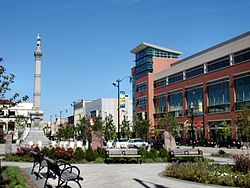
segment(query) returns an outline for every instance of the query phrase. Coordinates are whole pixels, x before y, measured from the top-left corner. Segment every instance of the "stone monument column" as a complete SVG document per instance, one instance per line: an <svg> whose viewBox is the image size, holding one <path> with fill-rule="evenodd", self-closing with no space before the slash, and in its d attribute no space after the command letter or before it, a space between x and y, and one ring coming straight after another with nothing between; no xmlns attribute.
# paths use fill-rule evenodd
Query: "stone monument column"
<svg viewBox="0 0 250 188"><path fill-rule="evenodd" d="M36 128L40 127L41 123L41 122L43 119L43 113L41 105L41 74L42 54L43 56L41 49L41 39L39 34L38 32L37 41L37 45L36 49L34 53L35 59L35 67L34 82L33 101L33 107L31 112L30 113L32 122L31 124L31 128Z"/></svg>

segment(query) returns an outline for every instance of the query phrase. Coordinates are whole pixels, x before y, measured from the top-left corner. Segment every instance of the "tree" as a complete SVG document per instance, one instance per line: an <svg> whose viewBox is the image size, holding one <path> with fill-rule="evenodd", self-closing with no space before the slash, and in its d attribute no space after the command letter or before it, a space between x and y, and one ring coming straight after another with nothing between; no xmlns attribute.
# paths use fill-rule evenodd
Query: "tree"
<svg viewBox="0 0 250 188"><path fill-rule="evenodd" d="M3 106L3 108L9 108L10 106L14 106L19 103L23 101L27 101L28 100L28 96L26 95L21 98L20 98L18 93L16 92L10 97L6 99L6 94L9 92L11 92L10 84L14 83L15 75L10 73L8 73L6 72L6 68L2 65L0 65L0 99L10 101L11 103L11 105L8 104L8 106ZM2 57L0 57L0 63L3 63L4 61Z"/></svg>
<svg viewBox="0 0 250 188"><path fill-rule="evenodd" d="M113 140L115 137L116 133L116 129L114 124L113 117L110 113L109 116L107 116L105 117L103 131L104 137L106 141L111 140Z"/></svg>
<svg viewBox="0 0 250 188"><path fill-rule="evenodd" d="M132 133L130 125L130 121L129 121L125 118L124 118L121 125L122 125L121 128L121 133L122 137L126 138L130 138L132 135Z"/></svg>
<svg viewBox="0 0 250 188"><path fill-rule="evenodd" d="M143 119L143 120L140 119L136 121L133 126L133 131L136 137L141 138L144 140L147 140L148 136L148 133L150 124L149 120L147 120Z"/></svg>
<svg viewBox="0 0 250 188"><path fill-rule="evenodd" d="M78 137L82 139L87 139L88 141L89 147L90 149L91 137L92 139L91 132L91 128L90 119L85 116L81 117L80 115L79 120L78 124L77 122L76 130Z"/></svg>
<svg viewBox="0 0 250 188"><path fill-rule="evenodd" d="M166 116L160 119L159 123L158 124L157 129L164 131L167 131L173 135L174 137L178 135L176 135L176 131L178 124L178 122L175 117L174 117L170 114L166 114Z"/></svg>
<svg viewBox="0 0 250 188"><path fill-rule="evenodd" d="M96 133L100 135L102 134L103 128L103 122L101 117L97 117L93 118L93 121L92 130Z"/></svg>
<svg viewBox="0 0 250 188"><path fill-rule="evenodd" d="M250 134L250 109L246 109L242 110L239 114L239 115L236 120L235 122L236 126L237 124L238 130L243 140L245 140L248 144L249 146Z"/></svg>
<svg viewBox="0 0 250 188"><path fill-rule="evenodd" d="M231 131L229 126L227 122L228 121L223 121L220 125L222 128L222 133L224 137L229 138L227 137L231 136Z"/></svg>

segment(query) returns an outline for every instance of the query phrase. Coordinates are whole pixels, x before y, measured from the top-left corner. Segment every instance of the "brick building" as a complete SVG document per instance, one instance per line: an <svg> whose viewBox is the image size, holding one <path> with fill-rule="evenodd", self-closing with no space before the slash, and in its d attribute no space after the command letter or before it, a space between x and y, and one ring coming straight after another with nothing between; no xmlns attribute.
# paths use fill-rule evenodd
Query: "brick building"
<svg viewBox="0 0 250 188"><path fill-rule="evenodd" d="M159 120L164 114L169 113L176 117L179 123L178 133L182 140L190 138L190 128L187 127L191 124L190 111L190 106L193 106L195 136L197 140L202 139L213 140L218 142L223 139L222 130L222 122L226 122L226 124L232 133L232 139L236 139L240 138L239 132L235 126L233 126L238 111L250 105L250 31L241 35L183 59L179 59L180 52L146 43L142 43L131 51L135 56L136 65L132 68L133 84L133 101L134 106L133 110L135 118L145 118L151 121L150 133L156 127Z"/></svg>

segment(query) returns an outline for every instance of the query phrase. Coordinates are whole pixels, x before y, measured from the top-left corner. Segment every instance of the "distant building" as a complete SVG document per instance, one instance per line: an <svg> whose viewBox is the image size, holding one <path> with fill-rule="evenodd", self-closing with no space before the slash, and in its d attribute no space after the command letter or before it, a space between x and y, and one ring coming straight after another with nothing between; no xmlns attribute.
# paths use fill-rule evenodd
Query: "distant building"
<svg viewBox="0 0 250 188"><path fill-rule="evenodd" d="M33 103L20 103L15 106L12 106L11 108L11 103L8 101L4 100L0 100L0 135L1 133L1 132L5 134L11 132L15 133L14 134L14 139L16 139L15 132L16 134L16 118L17 116L21 116L24 117L26 122L27 122L27 126L30 126L31 124L30 113L31 109L32 111Z"/></svg>
<svg viewBox="0 0 250 188"><path fill-rule="evenodd" d="M250 105L250 32L241 35L217 45L183 59L178 58L181 52L153 45L146 43L142 43L131 51L135 56L136 65L132 68L133 86L134 118L141 118L143 116L151 122L150 132L157 127L159 119L167 113L171 113L179 121L179 135L182 140L191 138L191 131L189 127L187 134L185 129L191 124L191 107L193 104L194 127L201 127L201 132L195 132L196 139L204 139L216 141L217 143L221 141L225 138L222 132L222 122L226 122L232 133L231 138L236 139L241 138L238 128L233 126L235 120L237 116L237 112Z"/></svg>
<svg viewBox="0 0 250 188"><path fill-rule="evenodd" d="M114 123L118 128L118 120L117 116L118 114L117 110L118 106L118 102L117 99L111 98L101 98L92 101L82 100L78 102L75 103L74 108L74 121L76 126L77 124L80 116L82 117L86 116L90 118L98 117L102 117L104 120L106 116L111 115L113 116ZM122 121L125 117L128 121L132 122L132 100L126 96L125 101L125 108L121 108L120 111L120 125Z"/></svg>

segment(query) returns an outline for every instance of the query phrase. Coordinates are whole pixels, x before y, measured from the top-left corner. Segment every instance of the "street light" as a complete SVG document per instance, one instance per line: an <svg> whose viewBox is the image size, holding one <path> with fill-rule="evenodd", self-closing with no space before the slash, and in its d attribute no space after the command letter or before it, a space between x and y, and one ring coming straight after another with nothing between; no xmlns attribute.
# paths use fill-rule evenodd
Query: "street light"
<svg viewBox="0 0 250 188"><path fill-rule="evenodd" d="M120 137L120 82L121 82L127 78L130 78L130 82L131 81L131 77L129 76L125 76L124 78L120 79L119 78L115 81L118 83L113 83L112 82L113 86L117 87L118 91L118 96L117 94L118 100L118 109L117 107L118 115L118 132L117 137L119 141Z"/></svg>
<svg viewBox="0 0 250 188"><path fill-rule="evenodd" d="M59 111L60 115L60 128L62 126L62 122L61 121L62 117L62 113L65 111L67 114L67 109L66 109Z"/></svg>
<svg viewBox="0 0 250 188"><path fill-rule="evenodd" d="M194 113L193 115L194 106L192 102L191 102L190 106L191 118L191 133L192 145L193 149L195 147L194 142L194 126L193 128L194 124L193 126L194 120Z"/></svg>

